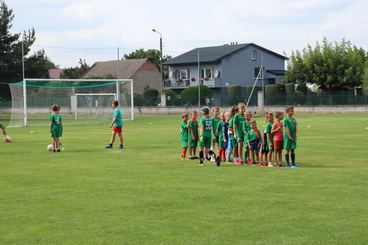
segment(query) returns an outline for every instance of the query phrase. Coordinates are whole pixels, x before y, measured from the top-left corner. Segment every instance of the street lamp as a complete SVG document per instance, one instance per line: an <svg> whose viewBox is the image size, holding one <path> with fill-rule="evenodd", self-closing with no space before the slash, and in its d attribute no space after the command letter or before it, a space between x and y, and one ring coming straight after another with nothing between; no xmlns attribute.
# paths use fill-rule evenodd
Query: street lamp
<svg viewBox="0 0 368 245"><path fill-rule="evenodd" d="M162 34L155 29L152 29L152 31L158 34L159 36L160 34L160 65L161 77L162 81L164 81L163 74L163 67L162 69L163 63L162 65L163 61L163 55L162 46L163 48L162 41ZM163 85L162 83L162 87L164 87Z"/></svg>

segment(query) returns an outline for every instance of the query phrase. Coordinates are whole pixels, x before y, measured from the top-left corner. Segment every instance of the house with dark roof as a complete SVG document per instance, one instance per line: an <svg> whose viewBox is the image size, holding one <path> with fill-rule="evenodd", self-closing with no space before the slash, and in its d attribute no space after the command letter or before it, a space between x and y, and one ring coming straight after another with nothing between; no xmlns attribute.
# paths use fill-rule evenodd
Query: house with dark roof
<svg viewBox="0 0 368 245"><path fill-rule="evenodd" d="M125 60L119 60L96 62L86 73L82 78L109 78L130 79L134 79L134 93L142 94L144 89L147 85L151 88L158 90L160 90L162 86L161 74L158 68L151 60L147 59L129 59Z"/></svg>
<svg viewBox="0 0 368 245"><path fill-rule="evenodd" d="M234 85L239 85L243 87L253 86L256 78L260 71L260 67L263 67L263 80L264 84L275 84L281 79L285 72L285 63L286 57L253 43L245 44L234 44L218 46L197 48L171 59L164 63L169 69L169 77L164 83L165 87L173 89L183 89L190 86L198 86L198 76L200 83L216 90L216 88L222 88ZM262 81L258 82L260 87Z"/></svg>

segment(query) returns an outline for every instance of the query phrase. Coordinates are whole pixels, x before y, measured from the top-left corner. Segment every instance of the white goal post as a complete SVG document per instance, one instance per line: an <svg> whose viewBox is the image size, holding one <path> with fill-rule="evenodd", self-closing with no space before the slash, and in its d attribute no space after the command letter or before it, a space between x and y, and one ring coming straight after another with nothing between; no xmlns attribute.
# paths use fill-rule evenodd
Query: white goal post
<svg viewBox="0 0 368 245"><path fill-rule="evenodd" d="M12 116L11 123L15 126L29 126L30 113L37 114L42 108L44 113L44 111L49 110L50 103L53 103L55 95L69 101L66 107L71 111L73 107L70 94L75 96L75 106L78 106L78 97L89 96L111 96L114 100L118 100L125 111L125 114L129 116L128 120L134 120L134 96L133 79L60 79L26 78L18 83L10 84L10 88L12 97Z"/></svg>

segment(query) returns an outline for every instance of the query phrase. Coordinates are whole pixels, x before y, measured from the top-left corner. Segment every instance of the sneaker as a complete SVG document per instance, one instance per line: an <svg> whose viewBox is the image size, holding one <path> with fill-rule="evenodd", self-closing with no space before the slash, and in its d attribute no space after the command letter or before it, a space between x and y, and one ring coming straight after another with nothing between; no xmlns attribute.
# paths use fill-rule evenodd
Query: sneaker
<svg viewBox="0 0 368 245"><path fill-rule="evenodd" d="M124 145L120 145L119 148L120 149L124 149Z"/></svg>
<svg viewBox="0 0 368 245"><path fill-rule="evenodd" d="M204 166L204 164L203 163L199 163L199 166Z"/></svg>
<svg viewBox="0 0 368 245"><path fill-rule="evenodd" d="M299 168L295 165L293 165L289 168Z"/></svg>
<svg viewBox="0 0 368 245"><path fill-rule="evenodd" d="M60 148L59 150L58 148L57 152L61 152Z"/></svg>
<svg viewBox="0 0 368 245"><path fill-rule="evenodd" d="M203 159L200 159L199 165L202 166L203 164Z"/></svg>
<svg viewBox="0 0 368 245"><path fill-rule="evenodd" d="M112 149L113 148L112 144L109 144L104 147L107 149Z"/></svg>
<svg viewBox="0 0 368 245"><path fill-rule="evenodd" d="M268 167L273 168L274 166L270 161L268 164Z"/></svg>

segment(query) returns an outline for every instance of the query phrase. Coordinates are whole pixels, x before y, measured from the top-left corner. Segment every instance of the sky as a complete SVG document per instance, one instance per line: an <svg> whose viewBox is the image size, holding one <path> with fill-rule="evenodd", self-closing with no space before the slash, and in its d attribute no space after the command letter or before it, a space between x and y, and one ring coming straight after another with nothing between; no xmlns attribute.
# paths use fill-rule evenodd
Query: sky
<svg viewBox="0 0 368 245"><path fill-rule="evenodd" d="M65 67L76 66L80 58L85 59L90 66L96 61L113 60L118 57L117 46L120 56L140 48L151 49L159 49L159 34L152 32L153 27L163 35L163 53L174 57L197 47L213 46L227 44L232 42L245 43L254 43L281 54L289 55L292 50L301 50L309 44L314 44L325 37L330 41L340 41L344 38L350 41L357 46L368 50L368 20L367 15L368 1L364 0L221 0L188 0L184 1L166 0L145 1L141 0L60 0L56 1L46 0L5 0L6 5L13 10L15 17L13 23L12 32L20 32L31 28L35 29L37 38L32 51L44 49L51 60L61 68Z"/></svg>

